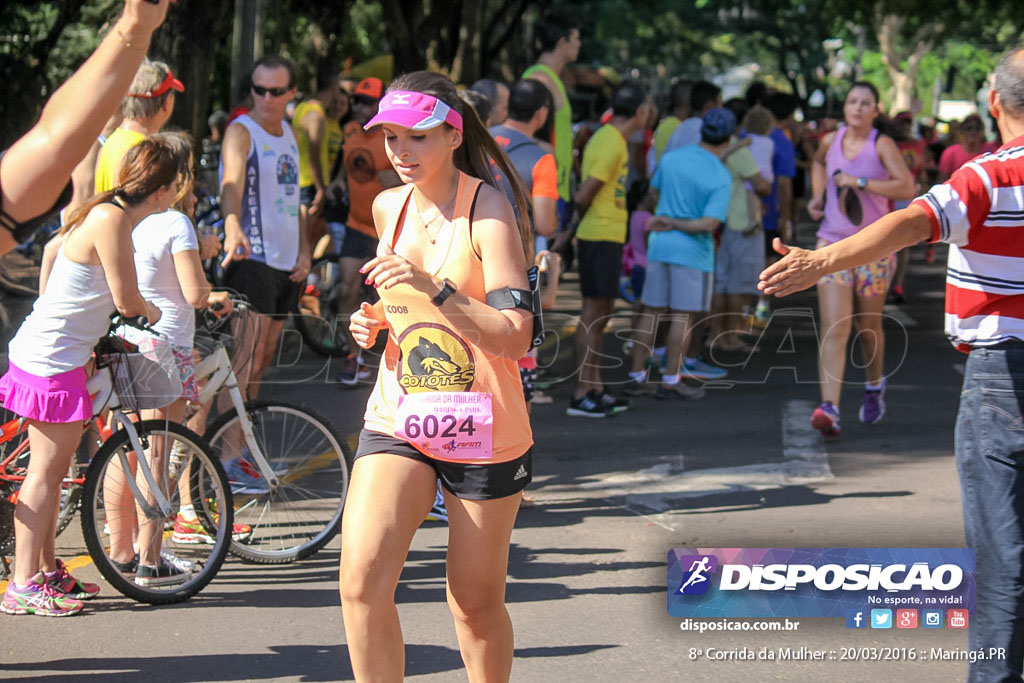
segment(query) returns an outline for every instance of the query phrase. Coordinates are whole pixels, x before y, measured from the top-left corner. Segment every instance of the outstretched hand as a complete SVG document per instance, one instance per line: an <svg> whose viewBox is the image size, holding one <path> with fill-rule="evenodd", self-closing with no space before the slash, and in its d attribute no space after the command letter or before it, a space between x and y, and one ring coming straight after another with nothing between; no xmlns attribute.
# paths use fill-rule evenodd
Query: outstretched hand
<svg viewBox="0 0 1024 683"><path fill-rule="evenodd" d="M778 238L774 238L772 245L773 249L784 257L761 272L758 289L768 295L773 295L780 298L813 286L825 273L824 261L819 252L786 245Z"/></svg>

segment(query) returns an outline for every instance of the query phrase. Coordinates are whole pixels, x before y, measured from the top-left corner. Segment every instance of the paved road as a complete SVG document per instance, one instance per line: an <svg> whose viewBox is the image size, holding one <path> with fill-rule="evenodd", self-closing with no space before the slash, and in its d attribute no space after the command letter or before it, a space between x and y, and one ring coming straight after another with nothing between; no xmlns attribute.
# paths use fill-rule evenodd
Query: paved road
<svg viewBox="0 0 1024 683"><path fill-rule="evenodd" d="M758 354L717 359L730 365L731 375L698 403L664 403L641 397L632 411L609 420L576 420L563 415L572 382L553 386L554 404L534 407L537 476L530 492L537 506L522 510L513 537L507 602L516 628L515 681L744 681L748 680L961 681L967 666L961 662L719 662L689 659L690 648L871 647L966 648L963 631L848 631L840 620L802 620L796 633L685 633L665 609L665 557L670 547L964 546L958 487L952 459L952 431L964 357L950 348L941 333L942 267L924 265L917 250L908 287L912 301L889 319L889 412L883 422L870 428L856 422L862 375L853 367L843 397L843 439L827 444L805 427L816 398L812 295L785 300L762 339ZM184 605L156 608L136 605L107 588L82 616L66 620L0 619L0 676L17 680L351 680L336 590L338 539L317 557L291 566L259 567L230 560L204 593ZM428 523L418 532L397 595L407 646L408 678L426 681L465 680L444 595L445 527ZM348 434L358 429L367 390L346 391L328 381L332 369L288 340L267 393L317 404ZM80 534L74 526L58 540L65 558L83 555ZM570 365L566 347L551 346L551 376L565 375ZM609 337L609 365L617 364L620 343ZM82 577L99 581L98 572L83 559ZM567 313L577 304L570 293L559 301ZM620 316L611 335L628 327L628 315ZM617 367L609 375L622 380L625 369Z"/></svg>

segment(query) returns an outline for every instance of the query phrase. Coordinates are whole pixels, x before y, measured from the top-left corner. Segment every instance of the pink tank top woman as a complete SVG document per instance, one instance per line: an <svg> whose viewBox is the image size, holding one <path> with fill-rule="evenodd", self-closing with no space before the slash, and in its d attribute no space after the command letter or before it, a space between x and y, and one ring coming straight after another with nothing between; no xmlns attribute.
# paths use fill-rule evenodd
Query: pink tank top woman
<svg viewBox="0 0 1024 683"><path fill-rule="evenodd" d="M837 130L826 156L827 184L825 203L825 214L817 234L818 239L834 243L852 235L889 212L889 200L881 195L855 188L843 188L842 192L835 186L834 177L837 172L841 171L858 178L886 180L890 175L878 156L877 148L878 129L872 128L867 141L854 159L847 158L843 151L843 142L848 129L845 125ZM855 224L850 217L861 219ZM847 197L848 192L854 196Z"/></svg>

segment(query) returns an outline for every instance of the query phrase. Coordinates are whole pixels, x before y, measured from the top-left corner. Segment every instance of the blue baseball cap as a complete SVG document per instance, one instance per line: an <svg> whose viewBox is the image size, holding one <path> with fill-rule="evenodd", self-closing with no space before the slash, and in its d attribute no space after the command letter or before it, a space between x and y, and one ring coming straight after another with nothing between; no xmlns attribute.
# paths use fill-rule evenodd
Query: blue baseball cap
<svg viewBox="0 0 1024 683"><path fill-rule="evenodd" d="M710 109L704 116L701 129L702 135L712 138L719 139L728 138L736 129L737 123L736 118L732 111L722 107Z"/></svg>

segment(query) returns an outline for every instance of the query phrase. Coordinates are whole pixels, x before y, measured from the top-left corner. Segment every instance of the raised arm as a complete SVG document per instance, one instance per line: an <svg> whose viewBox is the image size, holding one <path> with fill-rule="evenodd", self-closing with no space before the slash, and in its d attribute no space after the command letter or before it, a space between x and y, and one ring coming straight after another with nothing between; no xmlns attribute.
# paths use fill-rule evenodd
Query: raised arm
<svg viewBox="0 0 1024 683"><path fill-rule="evenodd" d="M36 125L12 145L0 163L0 184L3 210L17 221L27 221L52 209L76 165L84 158L108 119L120 104L148 48L152 33L165 19L169 0L127 0L122 15L86 62L50 97ZM14 244L12 236L6 231L0 231L0 253L8 251Z"/></svg>

